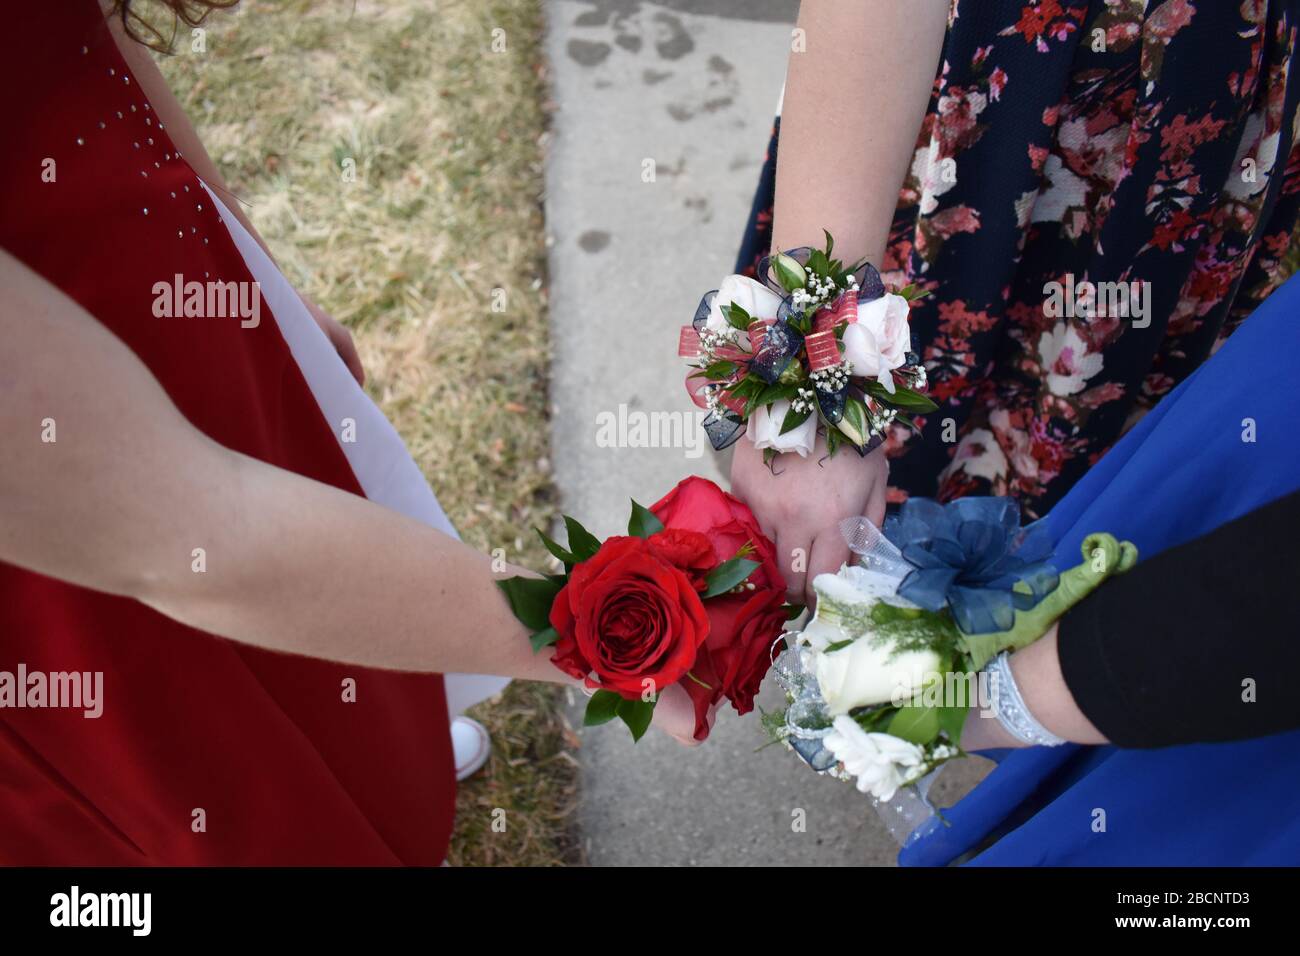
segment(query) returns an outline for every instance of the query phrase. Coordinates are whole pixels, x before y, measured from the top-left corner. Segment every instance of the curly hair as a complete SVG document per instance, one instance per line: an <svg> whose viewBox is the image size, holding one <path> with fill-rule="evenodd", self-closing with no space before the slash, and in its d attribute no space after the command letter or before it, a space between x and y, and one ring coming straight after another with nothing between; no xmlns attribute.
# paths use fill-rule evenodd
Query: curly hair
<svg viewBox="0 0 1300 956"><path fill-rule="evenodd" d="M119 18L127 35L137 42L163 53L170 53L179 23L183 23L191 27L197 27L216 9L229 9L237 6L240 0L153 0L154 4L170 10L172 20L170 36L166 36L162 31L133 8L133 0L115 0L108 16Z"/></svg>

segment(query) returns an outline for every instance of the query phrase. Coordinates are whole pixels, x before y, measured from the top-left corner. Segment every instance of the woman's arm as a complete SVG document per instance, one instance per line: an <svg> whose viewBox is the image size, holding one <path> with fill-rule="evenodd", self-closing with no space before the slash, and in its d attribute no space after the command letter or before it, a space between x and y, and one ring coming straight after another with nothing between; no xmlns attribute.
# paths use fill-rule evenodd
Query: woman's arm
<svg viewBox="0 0 1300 956"><path fill-rule="evenodd" d="M1084 744L1105 744L1107 740L1080 708L1062 674L1058 653L1058 626L1054 625L1045 635L1029 646L1011 656L1011 671L1028 710L1042 726L1057 736L1072 742ZM969 752L1000 748L1018 748L1026 745L1005 730L991 712L977 711L971 714L964 726L961 745Z"/></svg>
<svg viewBox="0 0 1300 956"><path fill-rule="evenodd" d="M482 672L542 680L565 680L543 655L535 655L493 580L489 559L458 541L355 495L254 460L216 444L188 423L137 357L77 304L5 252L0 254L0 448L5 449L0 478L0 560L94 589L136 598L172 618L211 633L272 650L402 670ZM57 441L41 442L42 420L55 420ZM205 551L206 572L191 571L194 548Z"/></svg>
<svg viewBox="0 0 1300 956"><path fill-rule="evenodd" d="M1293 688L1294 675L1300 672L1300 643L1294 635L1300 616L1300 564L1295 555L1300 533L1300 493L1292 493L1226 524L1201 537L1143 561L1125 575L1110 579L1060 621L1059 665L1064 681L1081 710L1119 747L1144 748L1251 738L1300 728L1300 696Z"/></svg>
<svg viewBox="0 0 1300 956"><path fill-rule="evenodd" d="M797 26L805 32L806 52L791 52L784 99L776 176L773 245L774 249L823 244L823 228L834 235L839 256L846 262L864 257L879 265L934 83L945 34L950 0L854 0L803 0Z"/></svg>
<svg viewBox="0 0 1300 956"><path fill-rule="evenodd" d="M879 265L934 82L946 28L949 0L855 0L804 0L798 22L805 35L806 51L790 55L777 162L773 249L823 244L823 228L835 237L837 253L846 261L865 258ZM811 581L819 573L836 571L850 555L837 530L839 519L864 513L878 524L883 518L888 467L881 449L860 458L846 450L826 461L821 443L806 460L786 453L769 469L751 441L737 442L732 468L733 489L752 506L766 532L776 541L793 600L813 600Z"/></svg>
<svg viewBox="0 0 1300 956"><path fill-rule="evenodd" d="M6 252L0 251L0 446L5 452L0 478L0 560L92 589L134 598L178 622L260 648L380 668L429 672L476 672L576 685L550 662L547 653L535 654L494 579L528 572L509 567L494 575L489 558L437 530L349 493L221 447L189 424L138 358L82 308ZM694 707L677 685L663 692L653 724L687 745L696 744ZM42 442L45 419L54 420L57 441ZM205 571L192 570L198 548L203 548Z"/></svg>

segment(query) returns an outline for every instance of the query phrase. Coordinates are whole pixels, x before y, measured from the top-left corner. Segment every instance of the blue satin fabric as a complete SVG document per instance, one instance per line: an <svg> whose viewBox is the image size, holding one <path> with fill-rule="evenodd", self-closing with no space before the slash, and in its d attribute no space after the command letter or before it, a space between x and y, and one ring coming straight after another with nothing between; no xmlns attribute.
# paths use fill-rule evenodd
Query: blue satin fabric
<svg viewBox="0 0 1300 956"><path fill-rule="evenodd" d="M957 861L978 865L1300 865L1300 730L1247 741L1140 750L1068 745L1003 752L998 767L960 803L944 812L950 824L900 851L901 865L944 865ZM1143 559L1195 538L1300 487L1300 279L1289 280L1249 317L1219 352L1171 393L1085 475L1045 518L1057 543L1054 562L1062 568L1078 563L1083 537L1102 530L1136 542ZM1300 674L1255 675L1260 693L1300 694ZM1300 568L1296 553L1260 555L1260 560L1289 562ZM1255 442L1242 441L1246 418L1255 422ZM1104 811L1104 832L1096 827Z"/></svg>

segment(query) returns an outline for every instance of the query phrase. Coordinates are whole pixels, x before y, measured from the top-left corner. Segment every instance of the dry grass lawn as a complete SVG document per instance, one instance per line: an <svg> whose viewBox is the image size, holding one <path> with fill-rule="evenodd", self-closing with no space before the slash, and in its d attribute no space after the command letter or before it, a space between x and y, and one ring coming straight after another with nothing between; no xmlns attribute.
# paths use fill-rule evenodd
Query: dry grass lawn
<svg viewBox="0 0 1300 956"><path fill-rule="evenodd" d="M544 20L539 0L373 0L318 2L257 0L233 12L216 12L204 23L203 51L194 51L196 37L183 25L162 68L219 166L291 281L353 330L369 378L368 388L398 428L463 536L480 550L506 549L508 559L541 568L546 557L529 528L548 525L555 512L548 457L546 283L541 204L545 79L540 45ZM495 754L484 772L462 787L452 863L545 865L578 860L568 821L576 787L575 740L559 713L557 690L518 683L475 713L494 731ZM506 809L506 833L492 831L495 808ZM139 9L160 25L168 22L145 5Z"/></svg>

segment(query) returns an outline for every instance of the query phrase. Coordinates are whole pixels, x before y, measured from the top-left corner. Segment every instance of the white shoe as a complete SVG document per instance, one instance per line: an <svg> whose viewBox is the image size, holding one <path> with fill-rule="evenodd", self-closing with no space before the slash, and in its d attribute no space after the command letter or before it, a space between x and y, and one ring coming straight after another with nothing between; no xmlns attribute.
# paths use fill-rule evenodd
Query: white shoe
<svg viewBox="0 0 1300 956"><path fill-rule="evenodd" d="M457 781L462 781L477 772L486 763L491 750L490 737L486 729L478 722L468 717L458 716L450 724Z"/></svg>

